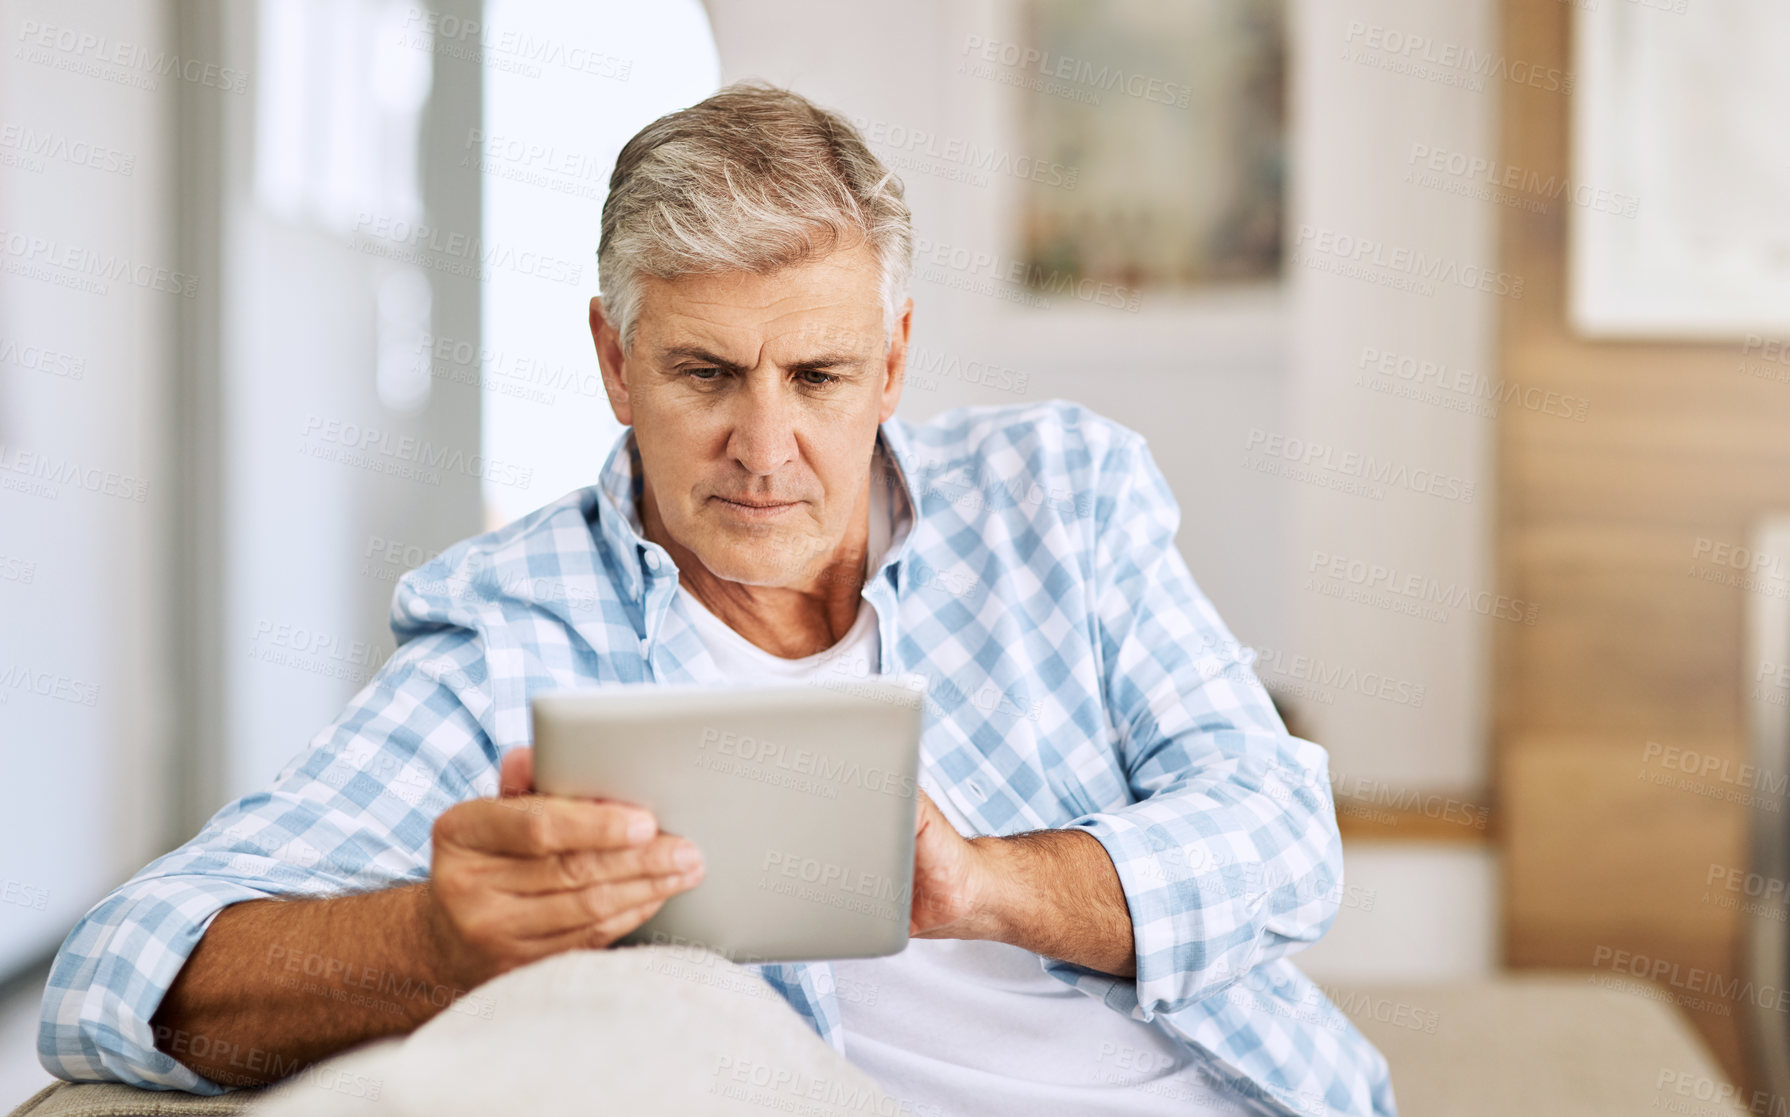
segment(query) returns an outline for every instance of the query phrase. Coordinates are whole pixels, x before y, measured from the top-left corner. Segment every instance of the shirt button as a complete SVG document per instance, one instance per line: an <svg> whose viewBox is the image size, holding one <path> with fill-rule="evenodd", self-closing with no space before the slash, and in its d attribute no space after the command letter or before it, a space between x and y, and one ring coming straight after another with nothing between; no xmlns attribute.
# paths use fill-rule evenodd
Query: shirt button
<svg viewBox="0 0 1790 1117"><path fill-rule="evenodd" d="M645 558L646 564L649 570L655 571L659 570L661 563L659 556L656 552L648 552Z"/></svg>
<svg viewBox="0 0 1790 1117"><path fill-rule="evenodd" d="M650 646L650 642L647 638L642 637L639 642L640 651L643 657L648 654Z"/></svg>

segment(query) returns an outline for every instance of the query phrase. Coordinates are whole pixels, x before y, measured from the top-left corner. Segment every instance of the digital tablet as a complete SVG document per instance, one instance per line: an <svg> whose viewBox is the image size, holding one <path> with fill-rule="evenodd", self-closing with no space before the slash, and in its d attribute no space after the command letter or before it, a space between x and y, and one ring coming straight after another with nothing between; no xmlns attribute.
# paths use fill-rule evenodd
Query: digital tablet
<svg viewBox="0 0 1790 1117"><path fill-rule="evenodd" d="M662 943L705 947L741 964L875 957L902 952L908 940L914 849L916 787L923 695L908 681L876 676L820 685L748 685L622 684L540 694L531 705L536 791L547 794L616 799L652 810L662 830L687 837L703 852L706 876L696 887L670 898L654 916L618 944Z"/></svg>

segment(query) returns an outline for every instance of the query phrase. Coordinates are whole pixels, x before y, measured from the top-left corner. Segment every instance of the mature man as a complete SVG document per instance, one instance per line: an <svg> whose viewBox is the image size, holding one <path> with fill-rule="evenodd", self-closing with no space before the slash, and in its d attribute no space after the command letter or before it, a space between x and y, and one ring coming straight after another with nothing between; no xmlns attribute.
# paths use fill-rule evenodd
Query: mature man
<svg viewBox="0 0 1790 1117"><path fill-rule="evenodd" d="M900 187L843 119L783 90L736 86L648 126L621 151L605 205L591 328L606 387L624 432L596 485L451 549L400 582L391 616L399 647L373 683L265 791L243 798L95 907L63 944L45 1001L39 1050L54 1074L212 1093L241 1080L166 1037L205 1034L305 1063L372 1037L407 1031L442 1010L443 998L413 998L402 1016L297 989L269 953L343 960L419 988L463 990L557 951L607 947L702 878L701 853L631 805L532 796L528 701L539 689L643 681L825 680L835 672L920 673L928 686L910 947L892 958L757 967L770 984L832 1046L900 1097L956 1114L1392 1113L1385 1062L1286 957L1321 936L1338 909L1342 861L1322 748L1291 736L1174 547L1178 510L1141 437L1072 403L957 409L920 426L895 419L910 328L910 220Z"/></svg>

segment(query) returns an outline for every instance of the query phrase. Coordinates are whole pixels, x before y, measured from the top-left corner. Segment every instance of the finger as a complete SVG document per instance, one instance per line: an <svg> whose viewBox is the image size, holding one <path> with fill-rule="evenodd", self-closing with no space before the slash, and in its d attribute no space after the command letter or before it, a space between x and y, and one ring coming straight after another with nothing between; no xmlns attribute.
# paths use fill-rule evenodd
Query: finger
<svg viewBox="0 0 1790 1117"><path fill-rule="evenodd" d="M661 834L646 845L616 850L580 850L564 852L544 858L505 858L489 880L491 886L512 894L523 896L582 889L601 882L660 876L674 876L701 868L704 862L695 844L676 835Z"/></svg>
<svg viewBox="0 0 1790 1117"><path fill-rule="evenodd" d="M598 923L586 940L592 945L607 946L636 929L650 919L663 907L665 899L658 899L631 910L618 913Z"/></svg>
<svg viewBox="0 0 1790 1117"><path fill-rule="evenodd" d="M505 927L510 936L523 941L554 937L569 931L597 927L634 908L663 901L700 883L701 873L672 877L654 877L601 883L578 891L554 893L533 897L517 905L516 913Z"/></svg>
<svg viewBox="0 0 1790 1117"><path fill-rule="evenodd" d="M505 800L481 799L458 804L437 818L435 839L480 852L537 858L572 850L593 849L618 849L647 843L657 834L657 823L651 813L637 806L615 802L597 802L553 796L524 795Z"/></svg>
<svg viewBox="0 0 1790 1117"><path fill-rule="evenodd" d="M920 837L930 829L942 826L956 833L934 801L921 790L916 796L916 836Z"/></svg>
<svg viewBox="0 0 1790 1117"><path fill-rule="evenodd" d="M645 904L615 914L594 924L527 942L524 947L531 954L538 957L573 949L603 949L647 922L663 908L664 899L656 899Z"/></svg>
<svg viewBox="0 0 1790 1117"><path fill-rule="evenodd" d="M519 795L534 791L534 769L532 747L519 747L511 750L502 757L500 769L500 797Z"/></svg>

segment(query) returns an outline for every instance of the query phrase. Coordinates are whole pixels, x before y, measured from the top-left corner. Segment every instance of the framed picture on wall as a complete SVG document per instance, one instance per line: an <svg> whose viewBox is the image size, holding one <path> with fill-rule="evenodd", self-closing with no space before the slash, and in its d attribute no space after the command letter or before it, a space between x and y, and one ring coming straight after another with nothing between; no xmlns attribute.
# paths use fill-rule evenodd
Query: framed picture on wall
<svg viewBox="0 0 1790 1117"><path fill-rule="evenodd" d="M1777 0L1606 0L1577 7L1574 27L1576 76L1571 139L1569 309L1572 328L1590 337L1672 340L1728 340L1790 331L1790 73L1781 56L1790 38L1790 6Z"/></svg>
<svg viewBox="0 0 1790 1117"><path fill-rule="evenodd" d="M1203 0L1197 4L1131 0L1093 4L1084 0L1021 0L1019 7L1028 47L1044 73L1022 99L1024 144L1046 162L1078 168L1073 190L1048 182L1027 183L1020 201L1020 251L1030 286L1068 276L1105 282L1130 291L1195 291L1222 285L1272 285L1280 279L1285 206L1286 40L1284 0Z"/></svg>

